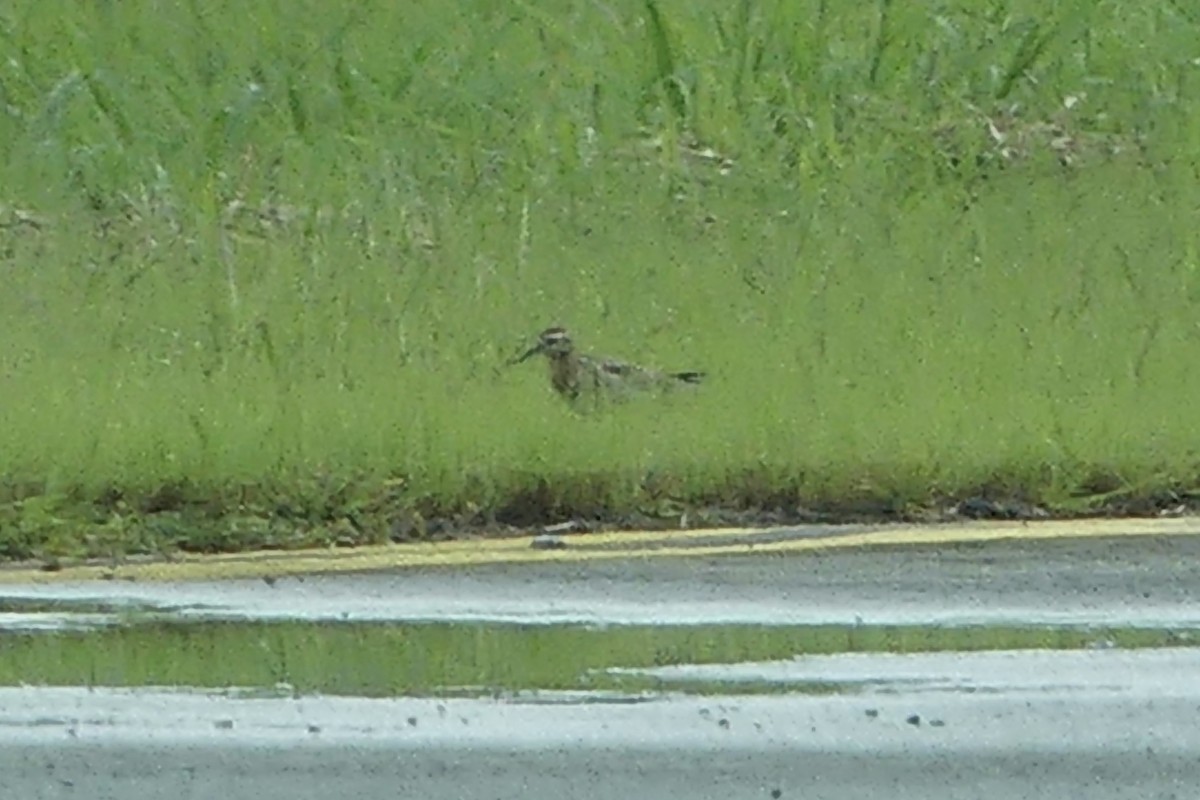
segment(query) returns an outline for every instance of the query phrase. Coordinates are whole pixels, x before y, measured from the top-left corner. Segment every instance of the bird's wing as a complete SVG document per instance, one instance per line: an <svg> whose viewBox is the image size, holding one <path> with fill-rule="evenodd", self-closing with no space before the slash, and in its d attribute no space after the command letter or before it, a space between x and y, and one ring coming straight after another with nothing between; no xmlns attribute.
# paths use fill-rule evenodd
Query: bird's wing
<svg viewBox="0 0 1200 800"><path fill-rule="evenodd" d="M636 366L627 362L613 359L602 359L597 363L601 371L611 375L623 377L643 372L642 368Z"/></svg>

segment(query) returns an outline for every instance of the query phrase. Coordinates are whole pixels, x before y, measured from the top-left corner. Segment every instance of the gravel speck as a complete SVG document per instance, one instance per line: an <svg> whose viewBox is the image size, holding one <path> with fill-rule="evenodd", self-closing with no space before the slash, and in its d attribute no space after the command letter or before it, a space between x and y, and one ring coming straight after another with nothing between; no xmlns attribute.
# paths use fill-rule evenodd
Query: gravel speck
<svg viewBox="0 0 1200 800"><path fill-rule="evenodd" d="M559 536L550 534L543 534L534 537L531 542L532 549L551 550L565 549L567 546L566 542Z"/></svg>

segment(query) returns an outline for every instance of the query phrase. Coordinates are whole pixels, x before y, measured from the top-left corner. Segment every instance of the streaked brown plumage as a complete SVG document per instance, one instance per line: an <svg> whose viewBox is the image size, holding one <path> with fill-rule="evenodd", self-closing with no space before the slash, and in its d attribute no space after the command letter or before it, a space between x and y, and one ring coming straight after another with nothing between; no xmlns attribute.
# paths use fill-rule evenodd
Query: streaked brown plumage
<svg viewBox="0 0 1200 800"><path fill-rule="evenodd" d="M509 365L521 363L536 355L542 354L548 359L552 387L561 396L572 404L585 398L593 401L622 399L635 393L657 393L700 383L705 373L695 371L667 373L618 360L578 353L567 331L561 327L552 327L542 331L534 345L521 355L509 361Z"/></svg>

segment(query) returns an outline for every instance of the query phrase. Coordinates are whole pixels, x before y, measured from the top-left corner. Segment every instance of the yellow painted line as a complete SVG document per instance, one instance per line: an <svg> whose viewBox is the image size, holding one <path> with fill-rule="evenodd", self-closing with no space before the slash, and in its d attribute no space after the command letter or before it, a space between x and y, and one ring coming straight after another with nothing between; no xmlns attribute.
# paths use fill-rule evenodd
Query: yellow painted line
<svg viewBox="0 0 1200 800"><path fill-rule="evenodd" d="M95 580L182 581L289 576L306 574L431 567L550 562L579 562L634 558L703 557L755 554L783 554L840 549L937 545L1008 540L1043 540L1146 536L1200 535L1200 518L1175 518L1026 522L976 522L961 524L829 527L826 533L768 541L760 540L795 529L715 529L669 532L634 532L568 535L566 550L532 550L530 537L387 545L352 549L277 551L185 557L177 561L112 565L87 564L51 572L30 568L0 569L0 584L53 583Z"/></svg>

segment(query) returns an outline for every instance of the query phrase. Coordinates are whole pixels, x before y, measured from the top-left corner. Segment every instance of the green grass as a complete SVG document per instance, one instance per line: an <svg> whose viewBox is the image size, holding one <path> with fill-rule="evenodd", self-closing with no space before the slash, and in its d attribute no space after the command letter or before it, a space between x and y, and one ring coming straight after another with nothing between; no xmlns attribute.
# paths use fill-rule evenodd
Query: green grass
<svg viewBox="0 0 1200 800"><path fill-rule="evenodd" d="M191 622L146 622L90 631L7 633L0 639L0 685L239 687L292 692L380 696L545 689L730 691L730 683L683 681L606 673L610 668L641 668L685 664L721 664L790 659L798 655L858 652L963 652L1014 649L1081 649L1103 640L1124 648L1183 646L1193 641L1196 631L1073 627L955 627L927 628L907 626L614 626L474 624L354 624ZM797 691L797 683L736 685L736 691ZM839 691L838 683L821 682L798 687L810 691Z"/></svg>
<svg viewBox="0 0 1200 800"><path fill-rule="evenodd" d="M91 3L15 0L0 10L0 408L0 555L10 557L375 541L433 533L428 521L525 523L583 513L611 518L692 508L878 508L894 515L980 492L1081 512L1120 498L1188 497L1200 474L1196 416L1200 229L1196 153L1200 151L1200 14L1179 3L1078 0L938 3L732 2L360 3L351 8L310 0ZM700 394L579 418L554 398L538 365L498 369L539 328L565 323L586 348L711 376Z"/></svg>

